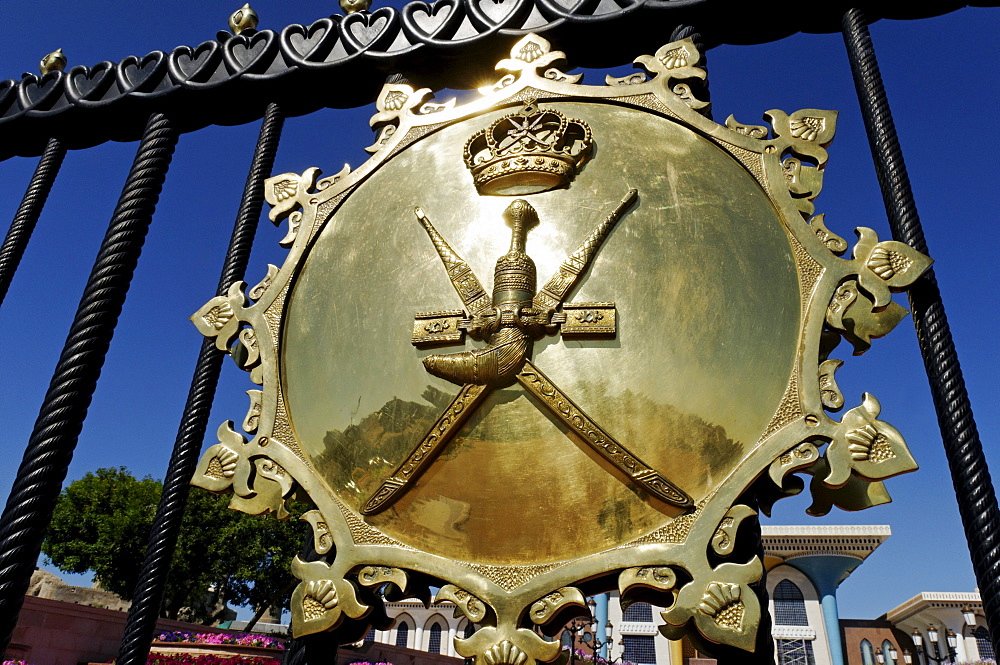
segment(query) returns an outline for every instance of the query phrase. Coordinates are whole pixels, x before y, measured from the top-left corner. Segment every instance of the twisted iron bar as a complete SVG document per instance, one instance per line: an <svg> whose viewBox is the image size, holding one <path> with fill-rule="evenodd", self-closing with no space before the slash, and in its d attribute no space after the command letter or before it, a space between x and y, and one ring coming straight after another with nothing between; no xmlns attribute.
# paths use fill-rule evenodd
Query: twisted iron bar
<svg viewBox="0 0 1000 665"><path fill-rule="evenodd" d="M961 516L994 648L1000 651L1000 513L936 279L930 269L908 292L915 327L929 382ZM843 16L843 34L865 125L893 237L924 253L928 251L865 17L860 9L851 9Z"/></svg>
<svg viewBox="0 0 1000 665"><path fill-rule="evenodd" d="M190 485L199 457L218 382L223 356L209 338L202 343L168 467L161 496L152 527L142 568L135 589L117 661L120 665L142 665L146 663L163 599L165 586L189 494ZM243 279L247 266L264 200L264 181L271 174L285 116L277 104L271 103L266 109L216 293L223 296L232 283Z"/></svg>
<svg viewBox="0 0 1000 665"><path fill-rule="evenodd" d="M66 153L66 149L58 139L50 138L40 159L16 214L0 249L0 305L3 301L35 227Z"/></svg>
<svg viewBox="0 0 1000 665"><path fill-rule="evenodd" d="M157 113L150 116L137 153L103 241L28 444L0 522L0 650L6 650L13 633L46 530L70 463L141 251L178 138L178 130L165 115Z"/></svg>

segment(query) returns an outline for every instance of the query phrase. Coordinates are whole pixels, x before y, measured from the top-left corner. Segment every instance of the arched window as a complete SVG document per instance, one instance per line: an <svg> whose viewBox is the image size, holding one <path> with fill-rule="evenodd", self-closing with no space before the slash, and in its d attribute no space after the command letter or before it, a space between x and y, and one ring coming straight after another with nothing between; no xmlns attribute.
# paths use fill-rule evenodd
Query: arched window
<svg viewBox="0 0 1000 665"><path fill-rule="evenodd" d="M881 648L884 659L885 665L896 665L895 661L891 658L891 650L893 646L892 643L887 640L883 641Z"/></svg>
<svg viewBox="0 0 1000 665"><path fill-rule="evenodd" d="M990 638L988 630L982 626L978 626L973 632L976 642L980 660L996 660L994 650Z"/></svg>
<svg viewBox="0 0 1000 665"><path fill-rule="evenodd" d="M364 639L364 643L370 643L375 641L375 630L372 626L367 634Z"/></svg>
<svg viewBox="0 0 1000 665"><path fill-rule="evenodd" d="M564 630L560 636L560 640L561 646L567 649L572 649L574 645L574 638L573 633L569 630Z"/></svg>
<svg viewBox="0 0 1000 665"><path fill-rule="evenodd" d="M442 629L439 624L436 623L431 626L429 633L428 652L431 653L441 653L441 637Z"/></svg>
<svg viewBox="0 0 1000 665"><path fill-rule="evenodd" d="M863 665L876 665L874 650L871 642L866 639L861 642L861 646L860 644Z"/></svg>
<svg viewBox="0 0 1000 665"><path fill-rule="evenodd" d="M396 632L395 646L407 647L409 628L408 624L404 621L398 625Z"/></svg>
<svg viewBox="0 0 1000 665"><path fill-rule="evenodd" d="M785 579L778 583L774 591L774 620L776 625L793 626L807 626L808 622L803 595L799 587L789 580Z"/></svg>
<svg viewBox="0 0 1000 665"><path fill-rule="evenodd" d="M638 665L655 665L656 661L655 645L653 636L635 635L622 635L624 650L622 657L624 661Z"/></svg>
<svg viewBox="0 0 1000 665"><path fill-rule="evenodd" d="M639 602L628 606L623 613L623 621L632 622L642 622L651 623L653 620L651 606L647 603Z"/></svg>

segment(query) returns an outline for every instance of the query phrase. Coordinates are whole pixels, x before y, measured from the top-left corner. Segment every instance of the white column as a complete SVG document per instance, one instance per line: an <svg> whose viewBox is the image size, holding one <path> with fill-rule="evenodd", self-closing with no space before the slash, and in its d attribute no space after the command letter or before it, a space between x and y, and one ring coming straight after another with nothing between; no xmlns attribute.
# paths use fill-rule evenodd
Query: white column
<svg viewBox="0 0 1000 665"><path fill-rule="evenodd" d="M978 644L975 637L970 631L975 629L974 627L966 629L970 633L961 641L964 642L966 654L967 654L966 660L972 661L977 658L981 658L978 651Z"/></svg>
<svg viewBox="0 0 1000 665"><path fill-rule="evenodd" d="M419 624L415 626L414 633L414 640L413 644L411 648L419 650L425 650L423 643L423 628Z"/></svg>
<svg viewBox="0 0 1000 665"><path fill-rule="evenodd" d="M454 643L456 635L456 627L453 623L449 625L448 632L448 643L446 651L448 655L455 657L458 655L454 647Z"/></svg>
<svg viewBox="0 0 1000 665"><path fill-rule="evenodd" d="M963 625L958 626L958 630L956 630L950 626L948 627L955 631L957 637L956 642L956 660L960 662L967 661L971 661L970 653L966 646L966 642L963 638L963 629L965 626L963 621ZM944 644L947 645L946 639L944 638Z"/></svg>

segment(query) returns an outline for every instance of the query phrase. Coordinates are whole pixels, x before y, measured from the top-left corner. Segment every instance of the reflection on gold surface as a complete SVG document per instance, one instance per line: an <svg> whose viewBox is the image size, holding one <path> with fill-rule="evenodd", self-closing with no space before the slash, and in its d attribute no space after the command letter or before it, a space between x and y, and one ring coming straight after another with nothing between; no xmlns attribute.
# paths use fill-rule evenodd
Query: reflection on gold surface
<svg viewBox="0 0 1000 665"><path fill-rule="evenodd" d="M598 149L569 189L526 196L543 222L532 231L530 253L541 275L549 275L629 187L639 189L640 199L614 230L570 301L615 301L617 339L595 341L546 338L535 343L532 362L612 436L698 501L732 470L764 430L782 396L793 365L800 314L797 280L789 244L770 202L748 174L715 146L672 122L634 110L597 104L559 103L559 110L590 123ZM419 204L478 275L488 275L511 238L499 215L511 199L478 195L461 160L465 139L502 112L449 126L395 156L343 204L316 241L290 297L283 343L285 392L297 438L337 496L355 510L415 446L458 391L458 386L427 374L420 359L441 349L415 349L411 344L414 313L462 307L412 211ZM607 465L517 385L493 392L411 490L391 508L365 520L396 539L432 553L483 563L538 563L585 555L641 535L670 522L679 512L621 481Z"/></svg>

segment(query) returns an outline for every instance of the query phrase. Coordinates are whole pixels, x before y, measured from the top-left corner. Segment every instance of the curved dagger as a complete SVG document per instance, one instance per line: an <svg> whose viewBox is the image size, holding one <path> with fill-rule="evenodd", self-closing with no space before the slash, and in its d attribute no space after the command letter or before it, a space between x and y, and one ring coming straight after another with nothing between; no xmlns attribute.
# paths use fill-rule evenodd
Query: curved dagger
<svg viewBox="0 0 1000 665"><path fill-rule="evenodd" d="M583 441L603 458L647 491L663 501L682 508L690 508L694 505L689 496L660 473L643 462L635 455L619 443L590 418L549 379L528 360L517 376L518 382L533 395L556 417L579 435Z"/></svg>
<svg viewBox="0 0 1000 665"><path fill-rule="evenodd" d="M535 295L532 305L536 310L554 310L562 303L589 265L611 230L637 198L637 189L630 189L611 213L591 232L578 249L567 257L557 271Z"/></svg>
<svg viewBox="0 0 1000 665"><path fill-rule="evenodd" d="M465 384L446 410L441 414L422 440L402 463L368 500L361 508L362 515L374 515L386 509L399 498L420 476L466 421L489 391L487 385Z"/></svg>
<svg viewBox="0 0 1000 665"><path fill-rule="evenodd" d="M420 207L414 207L414 213L430 238L442 261L453 286L468 310L469 315L475 316L492 310L492 303L491 298L467 263L453 250L433 226Z"/></svg>

